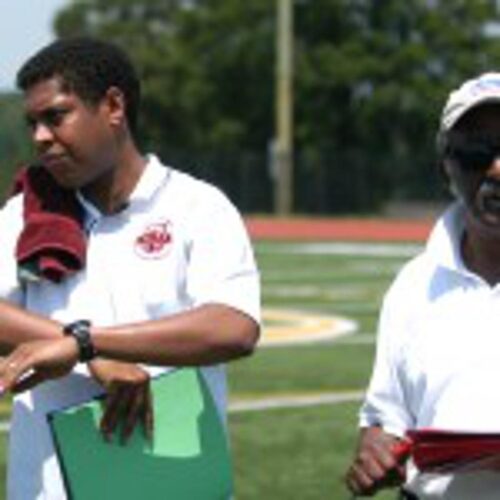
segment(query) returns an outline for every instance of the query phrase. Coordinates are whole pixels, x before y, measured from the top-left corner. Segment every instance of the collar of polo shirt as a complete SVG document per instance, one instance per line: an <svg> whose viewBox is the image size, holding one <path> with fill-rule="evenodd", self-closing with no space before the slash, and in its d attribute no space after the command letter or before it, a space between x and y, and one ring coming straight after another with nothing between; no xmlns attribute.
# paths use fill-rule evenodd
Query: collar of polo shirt
<svg viewBox="0 0 500 500"><path fill-rule="evenodd" d="M142 206L148 205L150 201L160 189L168 180L170 173L170 169L162 165L159 160L155 155L150 154L147 157L146 167L138 182L130 196L126 208L131 208L133 211L140 210ZM97 207L93 204L78 190L76 194L86 213L86 218L85 227L88 232L103 215Z"/></svg>

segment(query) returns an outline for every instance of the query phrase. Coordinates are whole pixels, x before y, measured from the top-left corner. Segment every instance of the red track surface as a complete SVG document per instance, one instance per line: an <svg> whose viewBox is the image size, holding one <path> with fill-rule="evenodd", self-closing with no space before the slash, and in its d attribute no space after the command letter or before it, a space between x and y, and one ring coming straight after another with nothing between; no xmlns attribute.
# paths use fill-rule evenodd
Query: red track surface
<svg viewBox="0 0 500 500"><path fill-rule="evenodd" d="M433 224L431 220L405 220L355 219L335 219L281 218L247 217L246 224L252 239L261 240L303 241L326 240L349 241L425 241Z"/></svg>

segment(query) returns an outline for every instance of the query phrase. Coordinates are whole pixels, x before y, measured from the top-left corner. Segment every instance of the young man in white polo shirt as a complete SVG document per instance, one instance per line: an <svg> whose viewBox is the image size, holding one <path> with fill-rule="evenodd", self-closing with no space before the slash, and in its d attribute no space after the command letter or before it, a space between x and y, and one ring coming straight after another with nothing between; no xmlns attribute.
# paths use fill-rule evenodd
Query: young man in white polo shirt
<svg viewBox="0 0 500 500"><path fill-rule="evenodd" d="M238 211L218 189L160 163L157 157L141 155L134 140L140 88L134 69L125 54L112 44L84 38L56 41L33 56L18 72L18 84L24 93L26 114L40 163L60 187L74 190L83 209L86 238L86 267L56 283L44 278L21 280L16 257L16 246L23 227L23 194L12 197L0 213L0 347L5 355L25 341L36 341L12 353L3 373L15 377L40 355L63 353L63 365L43 362L31 378L26 379L17 389L25 390L47 378L59 377L16 396L13 411L8 462L8 500L63 500L66 496L46 419L47 412L89 399L105 387L108 391L108 405L101 429L108 438L121 418L125 420L125 439L138 422L150 431L152 418L149 397L149 375L173 366L200 366L221 415L225 414L226 385L223 363L251 353L258 339L260 316L259 280L251 246ZM154 365L148 370L123 360Z"/></svg>
<svg viewBox="0 0 500 500"><path fill-rule="evenodd" d="M380 319L376 358L372 377L360 415L360 436L358 450L346 477L347 485L355 495L371 495L386 486L403 484L402 497L424 499L481 500L500 498L500 466L492 464L484 469L431 474L418 471L410 459L406 469L393 453L394 447L409 429L430 428L476 432L500 433L500 365L499 361L500 343L500 73L487 73L465 83L450 95L442 113L438 141L441 166L456 200L435 225L424 251L402 269L385 297Z"/></svg>

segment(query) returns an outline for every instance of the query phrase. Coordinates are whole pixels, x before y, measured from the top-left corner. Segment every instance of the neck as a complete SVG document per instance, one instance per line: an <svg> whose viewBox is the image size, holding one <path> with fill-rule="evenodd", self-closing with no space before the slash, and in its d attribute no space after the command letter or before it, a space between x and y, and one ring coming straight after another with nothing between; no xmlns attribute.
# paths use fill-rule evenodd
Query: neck
<svg viewBox="0 0 500 500"><path fill-rule="evenodd" d="M94 182L82 189L83 194L104 214L112 214L120 211L126 204L131 194L138 182L144 170L146 164L145 160L133 145L130 145L123 150L116 160L115 165L109 168L107 172Z"/></svg>

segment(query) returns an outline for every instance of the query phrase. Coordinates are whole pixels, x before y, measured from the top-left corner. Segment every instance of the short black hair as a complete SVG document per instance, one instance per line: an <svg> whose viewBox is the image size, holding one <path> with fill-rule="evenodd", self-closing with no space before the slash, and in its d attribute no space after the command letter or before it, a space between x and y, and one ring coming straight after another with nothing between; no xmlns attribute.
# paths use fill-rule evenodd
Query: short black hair
<svg viewBox="0 0 500 500"><path fill-rule="evenodd" d="M129 127L134 137L137 131L137 123L140 98L140 83L133 65L126 53L114 44L93 38L87 37L61 38L43 48L26 61L18 71L16 81L19 89L26 91L39 82L55 77L59 77L64 89L75 93L84 101L91 104L98 104L110 87L117 87L123 92L125 100L126 114Z"/></svg>

